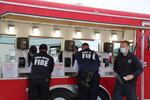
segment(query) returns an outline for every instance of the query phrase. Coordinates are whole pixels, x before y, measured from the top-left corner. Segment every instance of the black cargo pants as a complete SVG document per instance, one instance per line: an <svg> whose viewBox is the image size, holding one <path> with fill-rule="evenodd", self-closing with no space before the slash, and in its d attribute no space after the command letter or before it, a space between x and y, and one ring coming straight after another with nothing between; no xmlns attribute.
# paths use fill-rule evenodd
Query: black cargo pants
<svg viewBox="0 0 150 100"><path fill-rule="evenodd" d="M29 79L29 93L28 91L29 95L27 96L29 96L28 100L48 100L49 94L49 82L50 82L48 78L37 78L35 79Z"/></svg>
<svg viewBox="0 0 150 100"><path fill-rule="evenodd" d="M99 85L99 81L100 77L98 73L94 75L90 83L89 82L90 86L89 88L88 86L88 88L81 84L80 85L80 81L83 79L80 79L80 75L78 76L79 78L78 91L79 89L78 96L78 100L97 100Z"/></svg>
<svg viewBox="0 0 150 100"><path fill-rule="evenodd" d="M126 83L122 85L117 81L114 89L114 95L113 100L123 100L124 95L125 96L127 100L137 100L136 95L136 87L135 83Z"/></svg>

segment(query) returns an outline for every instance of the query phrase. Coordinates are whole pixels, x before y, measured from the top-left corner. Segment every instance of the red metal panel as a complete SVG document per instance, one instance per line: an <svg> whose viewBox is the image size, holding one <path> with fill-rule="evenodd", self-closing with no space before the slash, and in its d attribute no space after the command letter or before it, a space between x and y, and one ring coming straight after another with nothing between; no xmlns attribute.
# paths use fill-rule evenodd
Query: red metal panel
<svg viewBox="0 0 150 100"><path fill-rule="evenodd" d="M64 85L68 84L72 85L77 84L77 82L76 78L53 78L51 81L51 86L60 85Z"/></svg>
<svg viewBox="0 0 150 100"><path fill-rule="evenodd" d="M44 1L45 0L6 0L4 1L17 2L26 4L30 4L42 6L52 7L61 8L76 10L83 11L91 12L95 12L95 11L100 13L111 14L115 15L130 16L135 17L146 18L150 18L150 15L146 14L132 13L131 12L117 11L104 9L96 8L81 6L72 5L68 4L57 3Z"/></svg>
<svg viewBox="0 0 150 100"><path fill-rule="evenodd" d="M106 78L101 78L100 83L102 86L106 88L109 93L111 97L113 97L113 93L116 79L115 77L104 77Z"/></svg>
<svg viewBox="0 0 150 100"><path fill-rule="evenodd" d="M149 60L150 51L148 49L148 36L150 36L150 30L146 30L145 33L145 38L144 42L145 40L144 44L145 48L144 49L144 58L146 63L147 61L147 67L144 68L144 88L143 86L144 90L144 99L149 99L150 97L149 93L150 91L150 86L149 88L150 80L149 74L150 70L150 58ZM141 35L141 31L138 31L136 32L137 36L136 34L137 44L136 54L140 59L141 57L141 37L142 39ZM140 97L141 95L141 80L139 77L139 80L137 82L137 93Z"/></svg>
<svg viewBox="0 0 150 100"><path fill-rule="evenodd" d="M6 79L2 80L1 78L0 83L0 100L27 100L27 97L28 95L26 91L26 88L28 88L28 80L26 79L10 79L4 80ZM115 77L104 77L106 78L101 78L100 83L100 85L101 83L103 87L105 87L112 97L115 80ZM63 85L67 84L68 86L68 84L72 85L73 84L77 84L77 82L76 78L53 78L51 81L51 86L59 85Z"/></svg>
<svg viewBox="0 0 150 100"><path fill-rule="evenodd" d="M26 100L26 95L27 97L26 90L27 84L27 80L15 80L11 79L13 80L0 80L0 100Z"/></svg>
<svg viewBox="0 0 150 100"><path fill-rule="evenodd" d="M102 77L100 80L100 84L107 90L111 97L113 96L114 87L116 78L114 77ZM68 84L72 85L77 84L77 82L76 78L54 78L56 79L52 79L51 82L51 86L60 85L68 85Z"/></svg>
<svg viewBox="0 0 150 100"><path fill-rule="evenodd" d="M140 20L123 18L109 17L97 15L90 14L86 14L74 12L70 12L55 10L51 10L38 8L30 7L18 6L14 5L0 4L0 5L4 10L5 8L5 12L8 11L6 12L11 12L20 13L32 15L44 16L49 17L62 18L66 19L81 20L94 22L98 22L111 23L122 24L135 25L139 26L139 24Z"/></svg>
<svg viewBox="0 0 150 100"><path fill-rule="evenodd" d="M145 99L150 99L150 93L149 95L150 91L150 85L149 87L150 83L150 50L148 50L148 39L150 35L150 30L146 30L145 33L145 45L144 52L145 50L144 58L147 63L147 65L144 70L144 95ZM150 24L148 25L145 26L150 26Z"/></svg>
<svg viewBox="0 0 150 100"><path fill-rule="evenodd" d="M141 30L137 30L136 33L136 40L137 44L136 49L136 54L140 60L141 58ZM140 76L137 81L137 89L136 87L137 96L140 97L140 100L141 100L141 78Z"/></svg>

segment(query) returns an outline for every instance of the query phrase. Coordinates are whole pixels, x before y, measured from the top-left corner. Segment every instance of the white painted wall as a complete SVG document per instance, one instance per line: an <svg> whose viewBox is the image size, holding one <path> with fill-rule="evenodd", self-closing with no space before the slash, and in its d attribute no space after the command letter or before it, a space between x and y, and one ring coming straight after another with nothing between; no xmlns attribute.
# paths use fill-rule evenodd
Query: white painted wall
<svg viewBox="0 0 150 100"><path fill-rule="evenodd" d="M133 30L125 30L124 32L125 36L124 34L124 40L133 40L133 37L135 37L135 33L134 35L135 31Z"/></svg>
<svg viewBox="0 0 150 100"><path fill-rule="evenodd" d="M101 35L100 44L100 50L102 50L102 44L105 42L111 42L112 31L101 29L97 30L89 29L83 29L67 27L57 26L48 25L40 24L24 23L16 22L12 22L0 21L0 34L9 34L8 31L8 24L13 24L15 26L15 30L14 34L18 37L26 37L34 35L32 33L32 27L36 25L37 27L38 25L40 35L38 36L51 37L55 37L54 34L54 28L59 28L61 32L61 38L64 40L62 41L67 40L71 40L75 38L74 35L75 34L75 30L80 30L82 32L80 40L81 39L94 39L94 33L95 31L99 31ZM126 30L124 31L125 35L124 33L124 38L122 37L123 35L123 33L119 31L115 31L115 33L116 33L118 37L118 41L125 40L133 40L134 35L134 31L132 30ZM62 43L63 45L63 42Z"/></svg>
<svg viewBox="0 0 150 100"><path fill-rule="evenodd" d="M55 37L54 34L54 28L58 28L59 28L62 34L61 37L65 40L72 40L74 38L75 30L81 30L82 34L81 35L81 39L94 39L94 34L95 30L91 29L80 29L65 27L61 27L57 26L57 27L56 26L40 24L25 23L13 22L8 22L0 21L0 34L11 34L9 33L8 32L8 24L13 24L15 26L15 30L14 34L18 37L28 37L29 35L33 35L32 32L32 27L36 25L37 27L38 25L40 35L38 36L51 37ZM104 30L102 30L100 29L95 31L99 31L101 34L101 41L104 41L111 42L111 32L113 31L106 30L102 29ZM133 38L134 34L134 31L130 30L125 30L124 33L125 33L124 38L125 39L129 40ZM118 40L122 40L122 32L117 32L116 30L115 34L116 32L118 36Z"/></svg>
<svg viewBox="0 0 150 100"><path fill-rule="evenodd" d="M49 25L39 24L26 23L12 22L0 21L0 34L9 34L8 31L8 24L13 24L15 26L15 30L14 34L18 37L28 37L30 35L32 36L33 35L32 32L32 27L36 25L37 27L38 25L40 35L38 36L51 37L55 37L54 34L54 28L59 28L61 32L61 36L64 42L64 40L72 40L74 38L75 30L79 30L79 27L78 29L76 28L62 27ZM132 30L125 30L124 33L125 33L124 36L124 40L122 36L123 36L122 32L117 31L114 33L117 33L118 39L118 41L125 40L132 40L134 35L134 31ZM103 29L103 30L100 29L95 31L99 31L101 35L101 43L103 44L105 42L111 42L112 31L106 30ZM80 29L82 33L81 35L81 39L94 39L94 34L95 30L91 29ZM103 45L100 45L100 48L102 48L101 46Z"/></svg>

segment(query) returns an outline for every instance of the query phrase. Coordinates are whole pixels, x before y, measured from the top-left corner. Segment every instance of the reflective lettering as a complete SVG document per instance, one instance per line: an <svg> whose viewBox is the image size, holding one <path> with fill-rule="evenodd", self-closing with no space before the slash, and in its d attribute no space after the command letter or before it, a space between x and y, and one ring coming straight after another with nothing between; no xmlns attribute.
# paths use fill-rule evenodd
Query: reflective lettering
<svg viewBox="0 0 150 100"><path fill-rule="evenodd" d="M95 53L93 53L92 58L94 61L95 59L95 55L96 57Z"/></svg>
<svg viewBox="0 0 150 100"><path fill-rule="evenodd" d="M45 64L43 65L48 66L48 61L45 61Z"/></svg>
<svg viewBox="0 0 150 100"><path fill-rule="evenodd" d="M44 63L46 62L43 60L41 60L40 65L46 65Z"/></svg>
<svg viewBox="0 0 150 100"><path fill-rule="evenodd" d="M91 59L95 60L96 58L96 54L95 53L87 52L82 52L82 59Z"/></svg>
<svg viewBox="0 0 150 100"><path fill-rule="evenodd" d="M46 57L35 57L34 65L40 65L41 66L48 67L48 63L49 59Z"/></svg>

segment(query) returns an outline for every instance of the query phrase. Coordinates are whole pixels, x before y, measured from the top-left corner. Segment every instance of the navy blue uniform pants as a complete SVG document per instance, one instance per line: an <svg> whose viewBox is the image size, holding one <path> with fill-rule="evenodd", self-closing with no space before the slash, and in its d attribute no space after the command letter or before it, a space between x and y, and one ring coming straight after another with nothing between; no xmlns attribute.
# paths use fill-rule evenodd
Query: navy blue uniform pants
<svg viewBox="0 0 150 100"><path fill-rule="evenodd" d="M123 100L124 95L125 96L127 100L137 100L136 95L136 87L135 83L126 83L122 85L117 82L116 83L114 90L114 99L112 100Z"/></svg>
<svg viewBox="0 0 150 100"><path fill-rule="evenodd" d="M88 88L82 85L83 84L78 84L78 91L79 89L78 96L78 100L97 100L98 93L99 89L98 91L99 85L99 79L100 79L99 75L96 75L96 77L92 79L90 83L90 87Z"/></svg>
<svg viewBox="0 0 150 100"><path fill-rule="evenodd" d="M29 79L29 99L27 100L48 100L49 90L49 79Z"/></svg>

